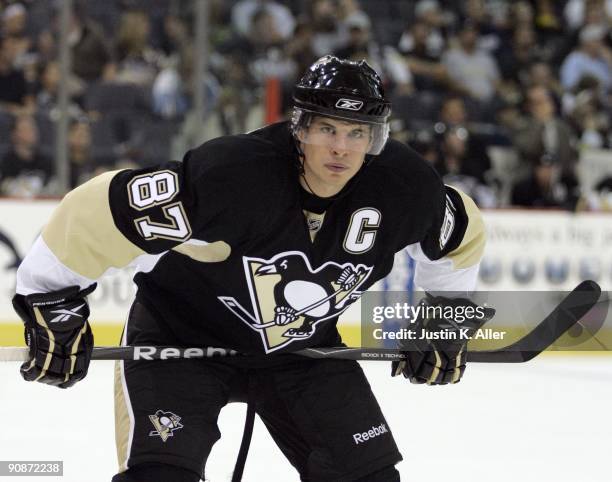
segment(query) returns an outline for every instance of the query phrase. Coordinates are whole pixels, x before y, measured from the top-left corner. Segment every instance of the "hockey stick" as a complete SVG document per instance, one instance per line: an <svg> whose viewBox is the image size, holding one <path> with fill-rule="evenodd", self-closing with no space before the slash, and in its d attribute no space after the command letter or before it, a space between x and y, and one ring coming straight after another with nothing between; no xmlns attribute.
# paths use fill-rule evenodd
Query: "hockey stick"
<svg viewBox="0 0 612 482"><path fill-rule="evenodd" d="M474 351L468 352L468 362L486 362L519 363L529 361L550 346L573 326L595 306L601 296L601 289L596 282L588 280L582 282L560 302L554 310L531 331L521 339L510 345L496 350L480 351Z"/></svg>
<svg viewBox="0 0 612 482"><path fill-rule="evenodd" d="M529 333L515 343L496 350L468 351L468 362L491 363L519 363L529 361L551 345L570 328L578 322L599 300L601 289L595 281L584 281L565 297L557 307ZM95 347L91 359L100 360L158 360L184 358L211 358L221 356L247 356L230 349L209 347L197 348L150 346L123 346L119 347ZM374 348L322 347L301 349L290 353L311 358L332 358L358 360L401 360L406 356L398 349ZM28 349L16 347L0 348L0 361L28 361Z"/></svg>

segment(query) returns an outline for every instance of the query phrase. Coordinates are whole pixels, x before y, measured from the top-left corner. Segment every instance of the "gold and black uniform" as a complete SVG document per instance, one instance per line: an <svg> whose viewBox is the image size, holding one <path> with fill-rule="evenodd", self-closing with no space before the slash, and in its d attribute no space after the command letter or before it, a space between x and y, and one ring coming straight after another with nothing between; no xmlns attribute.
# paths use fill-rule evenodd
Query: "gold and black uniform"
<svg viewBox="0 0 612 482"><path fill-rule="evenodd" d="M275 355L311 346L333 346L341 343L335 321L367 289L391 270L395 253L406 248L417 261L417 284L426 289L462 291L472 290L484 243L483 225L475 204L464 194L443 184L432 168L409 147L392 140L333 198L321 200L299 186L298 154L287 123L279 123L245 135L218 138L188 152L183 160L145 169L109 172L67 194L19 270L17 290L20 294L49 291L76 284L86 287L109 270L135 265L138 290L123 337L123 344L219 346L255 355L247 366L238 361L196 361L134 362L118 363L116 404L118 453L122 470L148 460L174 464L203 475L207 454L219 435L215 420L221 407L232 397L238 379L257 393L256 407L270 432L304 480L355 480L401 460L388 426L357 363L328 360L315 361ZM361 443L353 435L371 431L377 435Z"/></svg>

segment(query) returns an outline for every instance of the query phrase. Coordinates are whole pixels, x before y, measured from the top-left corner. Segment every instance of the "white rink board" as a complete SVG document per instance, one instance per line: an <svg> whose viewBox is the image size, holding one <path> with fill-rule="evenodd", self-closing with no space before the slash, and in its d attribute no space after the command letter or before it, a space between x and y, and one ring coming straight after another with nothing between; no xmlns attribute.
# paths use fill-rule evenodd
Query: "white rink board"
<svg viewBox="0 0 612 482"><path fill-rule="evenodd" d="M391 379L387 362L369 362L362 364L405 459L398 465L403 481L441 482L609 482L612 478L608 452L612 446L612 418L609 413L612 402L612 357L570 357L548 356L522 365L500 365L472 364L461 383L452 386L432 387L411 385L403 379ZM22 381L15 363L0 364L0 402L5 417L0 436L0 460L64 460L64 478L19 477L16 481L109 482L115 470L112 370L112 362L94 362L87 379L67 391ZM243 481L248 482L297 482L299 478L257 421ZM228 482L241 439L245 405L231 404L222 411L220 419L222 438L214 447L207 467L209 481Z"/></svg>
<svg viewBox="0 0 612 482"><path fill-rule="evenodd" d="M577 214L555 211L492 210L483 213L487 232L487 247L481 268L478 290L569 291L584 279L593 279L599 282L603 290L612 290L612 213L583 213ZM534 270L532 276L516 273L516 268L530 266ZM487 283L485 274L490 273L492 278L496 268L500 270L496 281Z"/></svg>

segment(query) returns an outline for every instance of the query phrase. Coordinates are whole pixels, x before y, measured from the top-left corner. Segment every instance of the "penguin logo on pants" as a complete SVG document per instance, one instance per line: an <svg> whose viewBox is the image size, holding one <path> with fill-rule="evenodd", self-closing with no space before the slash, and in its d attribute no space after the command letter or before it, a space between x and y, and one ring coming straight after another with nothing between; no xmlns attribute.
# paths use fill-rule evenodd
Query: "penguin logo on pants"
<svg viewBox="0 0 612 482"><path fill-rule="evenodd" d="M158 409L154 415L149 415L149 418L156 430L150 431L149 435L150 437L159 436L163 442L167 441L169 437L173 437L176 430L183 428L183 425L180 423L181 417L171 412L166 412Z"/></svg>
<svg viewBox="0 0 612 482"><path fill-rule="evenodd" d="M295 340L305 339L312 336L318 323L338 316L363 294L359 289L371 273L372 267L347 263L342 265L332 262L327 262L315 270L311 267L308 258L301 252L293 251L279 254L268 260L259 258L243 257L243 263L252 304L252 312L239 304L235 298L222 296L218 299L235 315L252 329L260 333L266 353L280 349Z"/></svg>

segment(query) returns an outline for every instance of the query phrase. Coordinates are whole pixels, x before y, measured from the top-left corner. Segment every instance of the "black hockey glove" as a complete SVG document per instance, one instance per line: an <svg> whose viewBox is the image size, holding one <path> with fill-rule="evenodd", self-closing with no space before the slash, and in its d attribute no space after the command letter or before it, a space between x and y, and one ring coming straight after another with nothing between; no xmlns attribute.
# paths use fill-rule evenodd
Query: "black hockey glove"
<svg viewBox="0 0 612 482"><path fill-rule="evenodd" d="M25 296L17 294L12 300L14 308L25 324L25 339L29 349L29 360L21 365L20 371L25 381L35 381L64 388L68 388L86 376L93 348L93 336L88 322L89 308L85 297L95 289L95 283L82 291L77 285L50 293L33 294Z"/></svg>
<svg viewBox="0 0 612 482"><path fill-rule="evenodd" d="M411 383L437 385L459 382L465 370L466 364L466 350L468 341L477 330L494 316L495 312L493 308L479 306L466 299L452 299L439 296L435 297L428 294L420 303L421 310L417 319L408 327L415 334L415 339L402 340L400 348L406 356L404 360L392 362L392 376L403 374ZM469 312L472 316L464 316Z"/></svg>

